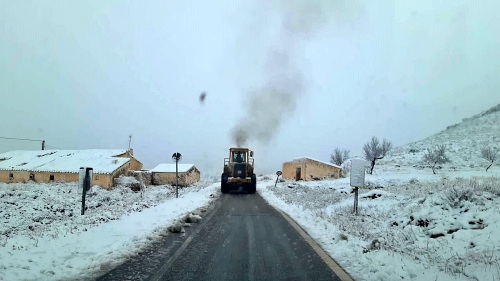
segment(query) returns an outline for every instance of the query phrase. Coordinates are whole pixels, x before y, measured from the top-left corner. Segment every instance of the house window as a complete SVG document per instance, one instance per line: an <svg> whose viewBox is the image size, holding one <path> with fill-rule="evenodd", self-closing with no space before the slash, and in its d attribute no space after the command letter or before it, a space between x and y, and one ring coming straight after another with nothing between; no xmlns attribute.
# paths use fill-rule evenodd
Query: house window
<svg viewBox="0 0 500 281"><path fill-rule="evenodd" d="M50 175L49 178L50 181L54 181L54 175Z"/></svg>
<svg viewBox="0 0 500 281"><path fill-rule="evenodd" d="M13 181L14 175L13 173L9 173L9 178L11 181L12 179Z"/></svg>
<svg viewBox="0 0 500 281"><path fill-rule="evenodd" d="M29 178L30 180L34 181L35 179L35 175L32 173L30 173Z"/></svg>

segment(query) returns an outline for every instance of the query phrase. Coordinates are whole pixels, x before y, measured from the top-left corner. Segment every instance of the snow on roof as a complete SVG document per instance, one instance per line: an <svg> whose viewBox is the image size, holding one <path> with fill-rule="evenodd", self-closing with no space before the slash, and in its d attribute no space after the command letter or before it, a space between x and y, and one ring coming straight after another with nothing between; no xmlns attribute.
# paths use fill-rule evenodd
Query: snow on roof
<svg viewBox="0 0 500 281"><path fill-rule="evenodd" d="M163 163L156 166L155 168L151 169L151 172L162 172L167 173L176 172L176 164L167 164ZM194 164L178 164L178 172L185 172L189 171L193 166L194 168Z"/></svg>
<svg viewBox="0 0 500 281"><path fill-rule="evenodd" d="M293 162L298 162L302 161L309 160L315 161L323 164L338 168L343 169L339 166L328 162L326 162L312 158L308 157L301 157L293 159Z"/></svg>
<svg viewBox="0 0 500 281"><path fill-rule="evenodd" d="M0 170L24 171L45 172L54 172L77 173L79 172L80 167L92 167L94 173L108 174L111 173L129 161L129 158L117 157L113 157L127 152L127 150L109 149L89 149L85 150L36 150L32 151L24 150L12 151L0 154Z"/></svg>

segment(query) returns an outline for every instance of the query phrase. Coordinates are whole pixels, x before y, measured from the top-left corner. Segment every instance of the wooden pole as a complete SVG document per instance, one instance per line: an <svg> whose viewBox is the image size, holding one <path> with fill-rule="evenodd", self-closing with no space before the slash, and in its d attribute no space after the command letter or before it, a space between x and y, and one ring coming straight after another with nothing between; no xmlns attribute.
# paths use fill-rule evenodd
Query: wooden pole
<svg viewBox="0 0 500 281"><path fill-rule="evenodd" d="M178 160L176 160L176 198L178 198Z"/></svg>
<svg viewBox="0 0 500 281"><path fill-rule="evenodd" d="M359 191L358 187L354 187L355 196L354 197L354 208L353 213L354 211L357 216L358 214L358 196L359 192L357 191Z"/></svg>

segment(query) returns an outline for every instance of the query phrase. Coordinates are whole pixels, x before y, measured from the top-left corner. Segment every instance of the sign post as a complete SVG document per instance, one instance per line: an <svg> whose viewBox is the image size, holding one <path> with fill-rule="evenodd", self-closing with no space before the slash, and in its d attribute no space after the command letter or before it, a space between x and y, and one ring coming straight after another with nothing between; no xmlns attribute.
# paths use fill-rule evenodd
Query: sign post
<svg viewBox="0 0 500 281"><path fill-rule="evenodd" d="M81 167L79 171L79 178L78 193L82 193L82 204L81 215L84 215L85 211L85 202L86 192L90 190L93 173L93 168L87 167Z"/></svg>
<svg viewBox="0 0 500 281"><path fill-rule="evenodd" d="M177 152L172 155L172 159L176 162L176 198L178 198L178 162L182 159L182 155L179 153Z"/></svg>
<svg viewBox="0 0 500 281"><path fill-rule="evenodd" d="M355 212L357 216L358 214L358 201L359 189L360 187L364 187L365 178L365 174L366 168L365 169L366 161L362 159L357 158L355 159L351 159L350 183L350 184L352 188L353 186L355 195L354 200L354 207L353 212Z"/></svg>
<svg viewBox="0 0 500 281"><path fill-rule="evenodd" d="M277 177L276 179L275 186L276 187L279 177L280 175L281 177L282 173L281 171L277 171L276 173Z"/></svg>

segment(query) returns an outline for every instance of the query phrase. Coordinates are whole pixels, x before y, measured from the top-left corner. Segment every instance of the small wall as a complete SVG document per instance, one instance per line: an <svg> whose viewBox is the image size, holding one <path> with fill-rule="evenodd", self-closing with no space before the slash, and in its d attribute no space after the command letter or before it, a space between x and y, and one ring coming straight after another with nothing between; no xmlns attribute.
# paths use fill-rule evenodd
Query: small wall
<svg viewBox="0 0 500 281"><path fill-rule="evenodd" d="M142 182L146 185L151 185L153 184L153 180L152 173L148 171L128 171L128 176L132 176L133 177L139 181L141 181L141 177L142 178Z"/></svg>
<svg viewBox="0 0 500 281"><path fill-rule="evenodd" d="M110 176L106 184L106 186L101 186L104 188L108 189L112 187L114 183L112 179L117 178L122 175L126 176L128 173L130 165L130 162L129 162L127 163L126 163L114 171Z"/></svg>
<svg viewBox="0 0 500 281"><path fill-rule="evenodd" d="M200 180L200 172L195 167L186 172L179 173L179 186L185 187L194 184ZM152 181L154 185L166 185L164 184L172 185L176 185L176 172L171 173L161 172L152 172Z"/></svg>
<svg viewBox="0 0 500 281"><path fill-rule="evenodd" d="M174 173L154 172L152 174L152 181L153 185L166 185L164 184L175 185L176 183L176 174ZM181 185L181 180L183 173L179 173L179 185Z"/></svg>
<svg viewBox="0 0 500 281"><path fill-rule="evenodd" d="M188 186L200 181L200 172L196 168L192 168L186 173L182 179L184 186Z"/></svg>

